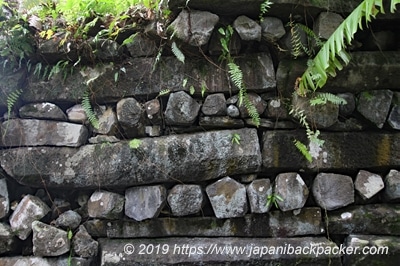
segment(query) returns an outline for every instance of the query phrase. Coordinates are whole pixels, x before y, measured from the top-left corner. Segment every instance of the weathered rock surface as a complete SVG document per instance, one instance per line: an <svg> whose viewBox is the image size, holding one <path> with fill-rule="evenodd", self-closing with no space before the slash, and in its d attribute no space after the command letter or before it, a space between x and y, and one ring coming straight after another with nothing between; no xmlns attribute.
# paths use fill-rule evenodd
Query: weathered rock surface
<svg viewBox="0 0 400 266"><path fill-rule="evenodd" d="M86 123L88 119L87 115L84 109L83 108L82 104L77 104L67 109L66 111L68 118L69 121L82 124Z"/></svg>
<svg viewBox="0 0 400 266"><path fill-rule="evenodd" d="M11 251L15 248L17 243L16 240L16 239L12 231L10 226L4 223L0 223L0 254L6 253ZM0 262L1 264L1 260Z"/></svg>
<svg viewBox="0 0 400 266"><path fill-rule="evenodd" d="M0 178L0 219L1 219L7 216L9 212L10 206L9 194L8 192L7 183L5 178Z"/></svg>
<svg viewBox="0 0 400 266"><path fill-rule="evenodd" d="M183 91L179 91L170 95L167 105L165 113L165 120L168 125L187 126L192 124L196 119L200 109L200 104L197 103L190 95Z"/></svg>
<svg viewBox="0 0 400 266"><path fill-rule="evenodd" d="M356 179L354 183L355 190L357 191L364 200L372 198L375 195L384 188L384 184L383 180L381 176L364 170L360 170L357 175Z"/></svg>
<svg viewBox="0 0 400 266"><path fill-rule="evenodd" d="M90 43L92 47L93 50L96 50L95 56L98 60L103 61L117 61L120 56L122 55L122 51L123 51L121 47L116 41L108 39L101 39L93 38Z"/></svg>
<svg viewBox="0 0 400 266"><path fill-rule="evenodd" d="M196 237L231 237L235 236L240 237L288 237L312 235L318 235L324 232L320 208L304 208L298 213L275 211L270 212L260 215L247 215L243 217L238 217L234 219L219 219L215 217L194 217L196 218L182 217L176 218L170 217L154 219L140 222L119 220L112 221L104 220L90 220L85 222L85 226L90 234L95 237L126 238L167 237L173 236Z"/></svg>
<svg viewBox="0 0 400 266"><path fill-rule="evenodd" d="M1 129L3 136L1 146L5 147L26 146L41 146L45 145L54 146L61 146L78 147L86 143L88 135L88 131L85 126L71 123L45 120L27 119L12 119L1 123Z"/></svg>
<svg viewBox="0 0 400 266"><path fill-rule="evenodd" d="M30 195L26 195L20 202L17 207L12 214L9 220L11 227L13 231L21 240L25 240L29 236L32 231L32 223L41 219L50 211L50 208L41 200L37 197Z"/></svg>
<svg viewBox="0 0 400 266"><path fill-rule="evenodd" d="M262 21L261 22L262 33L262 37L266 39L268 42L272 43L276 43L280 38L284 36L286 32L283 26L283 24L281 20L277 18L273 17L264 17Z"/></svg>
<svg viewBox="0 0 400 266"><path fill-rule="evenodd" d="M41 257L50 256L59 256L68 252L70 248L70 239L68 239L68 233L65 231L38 221L34 221L32 224L33 236L32 243L33 241L33 252L35 256L43 256Z"/></svg>
<svg viewBox="0 0 400 266"><path fill-rule="evenodd" d="M199 125L207 129L218 129L231 128L229 129L236 128L243 128L244 124L243 120L239 119L235 119L228 116L224 116L214 117L206 116L204 117L200 117L199 120ZM239 112L238 110L238 114L239 116Z"/></svg>
<svg viewBox="0 0 400 266"><path fill-rule="evenodd" d="M122 217L124 208L124 197L118 193L103 191L96 191L90 196L88 203L88 211L89 217L96 218L116 219Z"/></svg>
<svg viewBox="0 0 400 266"><path fill-rule="evenodd" d="M388 123L393 129L400 130L400 105L394 105L392 109L387 120Z"/></svg>
<svg viewBox="0 0 400 266"><path fill-rule="evenodd" d="M183 216L193 214L200 212L202 207L204 203L203 194L201 186L197 185L176 185L169 191L167 199L168 204L171 209L173 215L178 216Z"/></svg>
<svg viewBox="0 0 400 266"><path fill-rule="evenodd" d="M108 145L86 145L78 149L53 147L23 148L0 150L1 166L9 175L24 184L36 187L41 187L44 181L48 187L73 187L88 188L128 186L165 182L175 182L179 180L185 183L212 179L232 174L240 174L253 173L259 171L261 164L261 156L256 129L240 129L236 130L214 131L192 134L173 135L155 138L141 138L138 149L131 149L127 140ZM241 145L235 145L231 142L233 134L239 134L241 138Z"/></svg>
<svg viewBox="0 0 400 266"><path fill-rule="evenodd" d="M83 225L81 225L78 230L75 234L72 239L72 246L74 253L80 257L87 258L93 257L97 255L98 251L98 242L94 240L93 239L89 234L86 229Z"/></svg>
<svg viewBox="0 0 400 266"><path fill-rule="evenodd" d="M74 265L84 266L88 266L92 265L92 261L88 259L76 257L71 257L71 259L67 257L51 258L46 258L31 256L14 256L12 257L8 257L0 258L0 265L12 266L19 265L23 265L32 266L36 265L47 266L64 266L69 264Z"/></svg>
<svg viewBox="0 0 400 266"><path fill-rule="evenodd" d="M282 201L276 200L278 206L279 206L280 210L285 211L294 210L302 208L305 204L309 194L309 190L301 177L298 173L282 173L277 176L275 180L274 188L274 193L282 198Z"/></svg>
<svg viewBox="0 0 400 266"><path fill-rule="evenodd" d="M400 134L391 134L371 132L322 132L320 136L325 142L321 148L309 146L305 136L305 131L297 130L299 131L268 131L264 132L263 141L263 167L270 172L286 171L290 170L295 172L299 169L306 169L314 171L322 171L326 169L330 171L346 168L353 169L364 169L374 167L395 167L400 164ZM293 144L293 139L297 139L308 145L314 162L309 163L296 148Z"/></svg>
<svg viewBox="0 0 400 266"><path fill-rule="evenodd" d="M237 17L235 21L233 23L233 27L239 35L242 40L247 41L260 41L261 39L261 26L255 21L246 16L241 16Z"/></svg>
<svg viewBox="0 0 400 266"><path fill-rule="evenodd" d="M267 108L265 112L266 116L280 119L284 119L288 118L288 111L281 99L277 98L275 99L270 99L272 100L268 101Z"/></svg>
<svg viewBox="0 0 400 266"><path fill-rule="evenodd" d="M339 93L341 94L337 94L337 96L343 98L346 102L346 104L343 104L339 106L339 114L342 116L346 117L351 115L354 111L356 107L355 98L353 94L351 93Z"/></svg>
<svg viewBox="0 0 400 266"><path fill-rule="evenodd" d="M143 122L144 115L144 111L139 102L134 98L124 98L118 102L116 108L118 121L127 136L131 138L140 136L144 136L144 120Z"/></svg>
<svg viewBox="0 0 400 266"><path fill-rule="evenodd" d="M175 37L193 46L201 46L207 44L210 38L215 25L219 21L219 17L212 13L203 11L193 10L189 11L185 9L180 12L180 13L176 19L168 26L168 31Z"/></svg>
<svg viewBox="0 0 400 266"><path fill-rule="evenodd" d="M320 173L314 180L312 187L312 190L315 200L320 207L327 210L332 210L344 207L354 202L354 188L352 179L348 176L338 174Z"/></svg>
<svg viewBox="0 0 400 266"><path fill-rule="evenodd" d="M134 265L155 264L159 265L184 264L194 264L201 261L202 265L210 265L231 263L237 265L253 264L256 261L263 264L272 262L281 264L290 265L294 264L300 260L305 263L316 265L341 265L340 254L332 255L330 252L318 255L301 251L305 247L316 246L321 249L326 250L332 250L332 248L337 247L335 243L329 241L324 237L303 237L301 238L219 238L177 238L155 239L99 239L101 254L101 261L100 265ZM138 248L141 244L145 247L159 245L164 248L164 253L161 252L157 253L138 255ZM226 252L211 252L211 250L225 247L240 248L245 249L241 252L235 252L229 251L229 256ZM277 248L283 249L289 246L292 248L293 252L283 252L277 256ZM132 249L125 253L120 252L128 244L136 248Z"/></svg>
<svg viewBox="0 0 400 266"><path fill-rule="evenodd" d="M400 172L396 170L390 170L390 171L387 176L386 174L385 181L384 179L385 185L384 196L386 200L393 201L400 201Z"/></svg>
<svg viewBox="0 0 400 266"><path fill-rule="evenodd" d="M345 240L344 245L349 249L356 251L349 254L344 254L343 261L344 265L353 265L358 266L367 264L370 265L377 265L381 264L394 266L397 265L400 258L400 237L388 236L366 235L349 235Z"/></svg>
<svg viewBox="0 0 400 266"><path fill-rule="evenodd" d="M229 177L225 177L210 185L206 187L206 192L210 201L216 217L219 218L223 218L242 217L247 213L248 207L246 195L246 190L245 186L240 183Z"/></svg>
<svg viewBox="0 0 400 266"><path fill-rule="evenodd" d="M203 104L201 109L203 114L207 116L222 116L226 115L226 101L225 97L223 93L219 93L215 94L211 94L207 96Z"/></svg>
<svg viewBox="0 0 400 266"><path fill-rule="evenodd" d="M238 108L234 105L230 104L227 108L227 112L228 116L233 117L231 118L236 118L240 116L240 113L239 108Z"/></svg>
<svg viewBox="0 0 400 266"><path fill-rule="evenodd" d="M82 218L77 212L70 210L66 211L61 214L59 216L55 221L54 224L56 227L60 227L66 230L71 229L71 230L75 230L80 225Z"/></svg>
<svg viewBox="0 0 400 266"><path fill-rule="evenodd" d="M272 206L272 205L268 204L268 197L272 195L272 187L269 179L258 179L253 181L246 187L251 213L265 213L269 211Z"/></svg>
<svg viewBox="0 0 400 266"><path fill-rule="evenodd" d="M248 93L247 95L249 100L254 106L256 109L258 114L261 115L265 110L267 106L267 104L258 94L252 93ZM249 113L247 109L243 103L240 106L238 102L237 104L236 104L238 108L239 108L241 117L244 118L249 117Z"/></svg>
<svg viewBox="0 0 400 266"><path fill-rule="evenodd" d="M158 50L158 48L155 41L148 38L142 34L138 33L134 37L132 42L128 43L126 46L131 56L133 57L152 56L157 54Z"/></svg>
<svg viewBox="0 0 400 266"><path fill-rule="evenodd" d="M362 92L359 97L357 108L358 112L359 112L366 118L375 124L378 128L382 128L385 122L389 112L392 99L393 95L393 92L389 90L376 90L370 91Z"/></svg>
<svg viewBox="0 0 400 266"><path fill-rule="evenodd" d="M61 121L67 121L67 117L65 113L56 105L52 103L46 102L42 102L44 103L35 103L27 104L23 106L19 109L19 116L22 118L28 118L45 119Z"/></svg>
<svg viewBox="0 0 400 266"><path fill-rule="evenodd" d="M113 107L100 106L100 108L95 109L96 114L98 121L98 128L93 128L93 132L100 134L108 135L112 135L116 133L118 128L118 124L117 117L115 113L112 108Z"/></svg>
<svg viewBox="0 0 400 266"><path fill-rule="evenodd" d="M327 40L333 33L342 22L344 20L341 15L331 12L321 12L317 18L314 24L313 29L314 32L319 38Z"/></svg>
<svg viewBox="0 0 400 266"><path fill-rule="evenodd" d="M159 214L164 206L166 202L166 190L164 186L160 185L154 186L148 186L134 187L130 188L125 191L125 215L137 221L143 221L141 220L156 218Z"/></svg>
<svg viewBox="0 0 400 266"><path fill-rule="evenodd" d="M371 204L369 205L349 206L339 210L328 212L328 229L330 234L366 234L391 235L400 236L400 205L396 204Z"/></svg>

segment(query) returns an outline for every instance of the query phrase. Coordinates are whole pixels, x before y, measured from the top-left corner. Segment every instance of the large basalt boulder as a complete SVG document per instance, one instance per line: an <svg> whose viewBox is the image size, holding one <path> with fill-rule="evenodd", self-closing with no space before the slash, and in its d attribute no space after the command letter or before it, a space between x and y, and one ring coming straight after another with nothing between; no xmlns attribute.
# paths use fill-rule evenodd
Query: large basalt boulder
<svg viewBox="0 0 400 266"><path fill-rule="evenodd" d="M313 30L316 35L319 38L327 40L344 20L341 15L331 12L321 12L314 23Z"/></svg>
<svg viewBox="0 0 400 266"><path fill-rule="evenodd" d="M259 172L261 164L261 156L257 133L255 129L245 129L214 131L191 134L172 135L161 137L140 139L137 149L131 148L128 141L122 141L108 145L86 145L79 148L35 147L0 150L1 166L7 174L22 183L34 187L41 187L45 181L47 187L76 187L87 188L131 186L155 183L180 181L185 183L190 182L196 182L213 179L231 174L243 174ZM240 145L231 143L233 134L241 135Z"/></svg>
<svg viewBox="0 0 400 266"><path fill-rule="evenodd" d="M206 115L207 116L221 116L226 115L226 101L225 97L223 93L219 93L215 94L212 94L207 96L202 106L202 113Z"/></svg>

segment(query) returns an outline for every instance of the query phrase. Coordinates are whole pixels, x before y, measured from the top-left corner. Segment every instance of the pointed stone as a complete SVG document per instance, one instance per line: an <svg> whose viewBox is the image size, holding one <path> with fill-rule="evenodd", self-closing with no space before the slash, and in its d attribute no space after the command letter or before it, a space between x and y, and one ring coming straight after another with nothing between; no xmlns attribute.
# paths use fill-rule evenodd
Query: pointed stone
<svg viewBox="0 0 400 266"><path fill-rule="evenodd" d="M192 125L196 119L200 109L200 105L189 95L185 91L181 91L174 93L170 94L165 113L165 120L168 125L172 125L185 126Z"/></svg>
<svg viewBox="0 0 400 266"><path fill-rule="evenodd" d="M394 105L392 109L387 120L388 123L393 129L400 130L400 105Z"/></svg>
<svg viewBox="0 0 400 266"><path fill-rule="evenodd" d="M264 17L261 22L262 33L262 37L266 39L268 42L272 43L276 43L280 38L284 36L286 32L284 28L283 24L281 20L275 17Z"/></svg>
<svg viewBox="0 0 400 266"><path fill-rule="evenodd" d="M392 169L386 176L384 181L385 183L384 198L389 201L391 201L400 202L400 172L396 170Z"/></svg>
<svg viewBox="0 0 400 266"><path fill-rule="evenodd" d="M276 203L282 211L286 211L299 209L303 208L307 200L309 194L309 190L301 177L298 173L283 173L278 175L275 180L274 193L278 196L282 198L282 200L276 199Z"/></svg>
<svg viewBox="0 0 400 266"><path fill-rule="evenodd" d="M272 194L272 187L269 179L258 179L253 181L248 185L246 189L247 191L247 195L249 199L250 209L252 213L265 213L267 212L271 209L272 205L270 204L266 204L268 203L268 199Z"/></svg>
<svg viewBox="0 0 400 266"><path fill-rule="evenodd" d="M68 233L65 231L38 221L34 221L32 224L33 236L32 243L33 241L33 254L36 256L46 257L47 256L59 256L68 252L70 248L70 240L68 237Z"/></svg>
<svg viewBox="0 0 400 266"><path fill-rule="evenodd" d="M93 239L89 234L86 229L82 224L80 227L79 225L79 230L75 233L72 239L72 246L74 253L80 257L87 258L93 257L97 256L98 250L98 242Z"/></svg>
<svg viewBox="0 0 400 266"><path fill-rule="evenodd" d="M239 16L233 23L234 28L238 33L241 39L245 41L260 41L261 39L261 26L255 21L246 16Z"/></svg>
<svg viewBox="0 0 400 266"><path fill-rule="evenodd" d="M211 94L207 96L202 106L202 111L204 115L209 116L222 116L226 115L226 102L225 97L223 93L219 93L215 94Z"/></svg>
<svg viewBox="0 0 400 266"><path fill-rule="evenodd" d="M375 124L378 128L382 128L385 122L389 112L392 99L393 95L393 92L389 90L376 90L372 91L365 91L360 94L357 109L363 116Z"/></svg>
<svg viewBox="0 0 400 266"><path fill-rule="evenodd" d="M116 193L104 191L97 191L92 194L88 202L88 211L89 217L96 218L115 219L119 218L123 215L124 201L124 197L121 195Z"/></svg>
<svg viewBox="0 0 400 266"><path fill-rule="evenodd" d="M371 198L384 188L384 184L383 180L381 176L364 170L360 170L357 175L356 179L354 183L355 189L364 200L370 199Z"/></svg>

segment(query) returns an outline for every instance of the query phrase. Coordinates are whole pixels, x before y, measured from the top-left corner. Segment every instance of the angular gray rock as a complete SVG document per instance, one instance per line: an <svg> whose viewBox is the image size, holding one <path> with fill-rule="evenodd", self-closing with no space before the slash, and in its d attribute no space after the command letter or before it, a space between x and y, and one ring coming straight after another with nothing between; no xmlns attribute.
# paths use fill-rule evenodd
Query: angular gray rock
<svg viewBox="0 0 400 266"><path fill-rule="evenodd" d="M384 198L389 201L396 201L396 202L400 201L400 172L396 170L392 169L386 176L384 181L385 183Z"/></svg>
<svg viewBox="0 0 400 266"><path fill-rule="evenodd" d="M87 231L85 227L82 225L80 225L78 230L74 235L72 239L72 247L74 254L78 255L79 257L88 258L92 257L97 256L98 250L98 242L93 239Z"/></svg>
<svg viewBox="0 0 400 266"><path fill-rule="evenodd" d="M168 204L171 209L173 215L178 216L182 216L199 213L204 203L203 194L202 190L200 185L176 185L169 191L167 199Z"/></svg>
<svg viewBox="0 0 400 266"><path fill-rule="evenodd" d="M124 187L175 181L179 180L184 183L198 182L213 179L231 174L239 175L258 172L261 167L261 155L259 141L256 129L242 128L244 129L212 131L190 134L172 135L154 138L142 138L137 149L130 148L129 141L122 141L108 145L100 144L83 146L78 149L65 147L31 147L0 150L0 165L8 175L23 184L34 187L41 187L45 181L47 188L54 187L73 188ZM232 134L239 134L241 138L240 145L232 144Z"/></svg>
<svg viewBox="0 0 400 266"><path fill-rule="evenodd" d="M210 201L216 217L221 219L225 218L242 217L247 213L248 209L247 199L246 194L246 189L244 185L240 183L229 177L225 177L206 187L206 192Z"/></svg>
<svg viewBox="0 0 400 266"><path fill-rule="evenodd" d="M125 98L119 101L116 108L118 121L123 129L125 134L130 138L141 136L145 135L144 123L143 118L144 120L144 111L141 105L136 99L132 98Z"/></svg>
<svg viewBox="0 0 400 266"><path fill-rule="evenodd" d="M351 115L354 111L356 107L355 98L353 94L351 93L340 93L336 95L344 99L347 103L339 106L339 114L342 116L347 117Z"/></svg>
<svg viewBox="0 0 400 266"><path fill-rule="evenodd" d="M267 109L266 109L265 113L267 117L282 119L285 119L289 117L287 108L285 107L283 102L278 98L274 99L272 99L268 101Z"/></svg>
<svg viewBox="0 0 400 266"><path fill-rule="evenodd" d="M358 102L357 109L363 116L375 124L378 128L382 128L385 122L389 112L392 99L393 95L393 92L389 90L375 90L373 91L367 91L360 93Z"/></svg>
<svg viewBox="0 0 400 266"><path fill-rule="evenodd" d="M247 195L248 196L251 213L265 213L269 211L272 206L272 205L268 204L268 199L272 194L272 187L269 179L258 179L253 181L246 187Z"/></svg>
<svg viewBox="0 0 400 266"><path fill-rule="evenodd" d="M284 28L283 24L281 20L275 17L264 17L262 21L261 20L262 37L266 39L268 43L269 42L272 43L276 43L280 38L284 36L286 32Z"/></svg>
<svg viewBox="0 0 400 266"><path fill-rule="evenodd" d="M180 13L176 19L168 26L167 30L170 34L179 39L193 46L201 46L207 44L210 38L216 24L219 20L218 16L212 13L205 11L191 10L189 11L185 9L180 12Z"/></svg>
<svg viewBox="0 0 400 266"><path fill-rule="evenodd" d="M275 180L274 189L274 193L279 196L284 200L277 200L276 201L281 211L286 211L300 209L304 206L309 195L309 191L301 176L297 173L291 172L293 173L282 173L277 176Z"/></svg>
<svg viewBox="0 0 400 266"><path fill-rule="evenodd" d="M394 105L392 109L387 120L388 123L393 129L400 130L400 105Z"/></svg>
<svg viewBox="0 0 400 266"><path fill-rule="evenodd" d="M354 184L355 189L364 200L370 199L371 198L384 188L384 184L383 180L381 176L364 170L360 170L357 175Z"/></svg>
<svg viewBox="0 0 400 266"><path fill-rule="evenodd" d="M141 220L156 218L159 214L164 206L166 202L166 190L164 186L160 185L154 186L148 186L134 187L130 188L125 191L125 215L137 221L143 221Z"/></svg>
<svg viewBox="0 0 400 266"><path fill-rule="evenodd" d="M344 207L354 202L354 186L351 177L343 175L338 174L324 173L320 173L315 178L312 186L312 190L316 203L322 208L328 210L332 210Z"/></svg>
<svg viewBox="0 0 400 266"><path fill-rule="evenodd" d="M199 125L204 128L207 129L221 129L225 128L229 129L238 128L243 128L244 124L243 120L239 119L235 119L228 116L224 116L212 117L207 116L203 117L199 117Z"/></svg>
<svg viewBox="0 0 400 266"><path fill-rule="evenodd" d="M262 99L258 94L252 93L248 93L247 95L250 102L254 105L256 109L258 114L261 115L265 110L267 106L267 102ZM239 102L235 105L239 108L241 117L244 118L245 118L249 117L249 113L243 102L240 106L239 103Z"/></svg>
<svg viewBox="0 0 400 266"><path fill-rule="evenodd" d="M317 18L314 24L313 29L314 32L319 38L327 40L344 20L341 15L331 12L321 12Z"/></svg>
<svg viewBox="0 0 400 266"><path fill-rule="evenodd" d="M165 120L168 125L187 126L192 124L196 119L200 109L200 105L189 95L183 91L178 92L170 94L165 113Z"/></svg>
<svg viewBox="0 0 400 266"><path fill-rule="evenodd" d="M4 223L1 223L0 221L0 254L2 254L8 252L13 251L16 246L17 242L15 237L12 231L10 226ZM1 265L1 260L0 263Z"/></svg>
<svg viewBox="0 0 400 266"><path fill-rule="evenodd" d="M156 137L161 136L162 132L161 134L161 127L156 125L154 126L146 126L145 129L145 133L150 137Z"/></svg>
<svg viewBox="0 0 400 266"><path fill-rule="evenodd" d="M33 236L32 243L33 241L33 255L38 256L44 257L49 256L53 257L55 256L59 256L66 253L70 250L70 240L68 237L68 233L65 231L38 221L34 221L32 224Z"/></svg>
<svg viewBox="0 0 400 266"><path fill-rule="evenodd" d="M92 47L96 52L94 55L98 60L103 61L108 61L117 60L122 54L123 49L121 47L116 41L109 39L101 39L93 38L90 43Z"/></svg>
<svg viewBox="0 0 400 266"><path fill-rule="evenodd" d="M70 229L74 230L80 225L82 218L77 212L70 210L67 211L62 213L61 213L57 219L55 220L54 225L57 227L59 227L66 230Z"/></svg>
<svg viewBox="0 0 400 266"><path fill-rule="evenodd" d="M116 115L112 108L113 107L100 106L100 107L95 109L96 114L98 121L98 128L94 128L92 132L105 135L113 135L117 132L118 126L117 116Z"/></svg>
<svg viewBox="0 0 400 266"><path fill-rule="evenodd" d="M81 104L77 104L67 109L66 111L68 118L69 121L72 122L79 123L83 124L87 122L88 118L86 113Z"/></svg>
<svg viewBox="0 0 400 266"><path fill-rule="evenodd" d="M242 40L247 41L260 41L261 39L261 26L255 21L246 16L241 16L237 17L233 23L233 27L237 32Z"/></svg>
<svg viewBox="0 0 400 266"><path fill-rule="evenodd" d="M207 96L202 106L201 110L205 116L222 116L226 115L226 101L225 97L223 93L218 93L216 94L211 94Z"/></svg>
<svg viewBox="0 0 400 266"><path fill-rule="evenodd" d="M19 109L19 116L22 118L28 118L45 119L61 121L67 121L67 117L65 113L56 105L52 103L47 102L44 102L40 103L33 103L27 104L23 106Z"/></svg>
<svg viewBox="0 0 400 266"><path fill-rule="evenodd" d="M32 231L32 223L41 219L49 212L50 212L50 208L41 200L37 197L30 195L26 195L20 202L12 214L9 220L12 230L21 240L26 240Z"/></svg>
<svg viewBox="0 0 400 266"><path fill-rule="evenodd" d="M160 113L160 108L161 110L160 101L157 99L153 99L151 100L146 102L145 105L145 109L147 116L148 119L152 120L152 122L156 119L162 119L159 117Z"/></svg>
<svg viewBox="0 0 400 266"><path fill-rule="evenodd" d="M227 108L227 115L233 118L236 118L240 116L240 113L239 108L232 104L230 104Z"/></svg>
<svg viewBox="0 0 400 266"><path fill-rule="evenodd" d="M89 217L94 218L116 219L122 217L124 208L124 197L118 193L103 191L96 191L90 196L88 203L88 211Z"/></svg>
<svg viewBox="0 0 400 266"><path fill-rule="evenodd" d="M7 182L5 178L0 178L0 220L8 215L10 209L9 192L8 194Z"/></svg>
<svg viewBox="0 0 400 266"><path fill-rule="evenodd" d="M54 146L59 146L78 147L86 143L88 135L88 131L85 126L71 123L45 120L27 119L12 119L1 123L1 130L3 134L2 142L0 146L12 147L27 146L41 146L45 145Z"/></svg>
<svg viewBox="0 0 400 266"><path fill-rule="evenodd" d="M137 33L134 38L132 42L126 44L126 46L132 58L133 57L140 57L153 56L157 54L158 50L158 48L155 41L147 37L143 34Z"/></svg>

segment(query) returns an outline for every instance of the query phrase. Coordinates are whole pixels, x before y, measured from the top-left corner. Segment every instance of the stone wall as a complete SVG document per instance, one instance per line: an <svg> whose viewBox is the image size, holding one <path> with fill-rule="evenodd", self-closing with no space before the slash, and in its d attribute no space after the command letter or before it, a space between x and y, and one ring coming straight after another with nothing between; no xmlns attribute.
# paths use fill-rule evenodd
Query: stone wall
<svg viewBox="0 0 400 266"><path fill-rule="evenodd" d="M168 1L176 15L168 29L175 31L174 40L186 56L184 64L166 50L156 66L155 59L159 51L159 39L153 35L151 23L123 50L120 43L108 40L94 55L99 63L76 69L65 78L62 72L44 81L25 69L0 73L0 109L2 114L0 152L0 265L67 265L169 265L173 264L230 265L264 265L268 264L301 265L373 265L397 265L400 257L400 83L397 77L400 67L398 16L392 15L380 18L358 36L353 48L351 64L329 81L324 89L347 99L347 105L313 107L304 99L292 97L295 80L306 68L306 58L293 59L290 55L290 29L285 27L290 15L313 28L317 36L327 36L356 5L358 1L306 1L302 4L288 0L276 1L261 23L258 19L260 1L237 1L223 2L192 0L182 12L185 1ZM257 128L245 108L238 103L238 90L230 81L224 64L217 59L220 52L218 28L232 23L235 31L230 49L242 71L250 100L262 119ZM303 107L311 123L321 131L322 148L308 143L305 131L288 112L290 103ZM38 46L38 53L52 60L67 56L52 39ZM87 89L99 123L96 128L89 122L81 102ZM310 149L313 160L309 163L293 144L294 139L303 141ZM12 112L7 113L7 96L19 89L23 91Z"/></svg>

